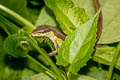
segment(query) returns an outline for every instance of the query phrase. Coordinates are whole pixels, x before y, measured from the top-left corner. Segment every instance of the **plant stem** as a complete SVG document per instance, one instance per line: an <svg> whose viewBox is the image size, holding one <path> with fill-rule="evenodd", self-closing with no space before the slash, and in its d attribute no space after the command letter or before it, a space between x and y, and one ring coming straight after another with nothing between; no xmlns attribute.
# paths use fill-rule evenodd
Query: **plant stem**
<svg viewBox="0 0 120 80"><path fill-rule="evenodd" d="M111 65L110 65L107 77L107 80L110 80L111 78L114 66L118 58L117 57L119 56L120 46L120 41L119 43L114 54Z"/></svg>
<svg viewBox="0 0 120 80"><path fill-rule="evenodd" d="M6 35L10 35L10 33L7 28L6 28L2 22L0 22L1 26L1 28L8 34Z"/></svg>
<svg viewBox="0 0 120 80"><path fill-rule="evenodd" d="M46 67L36 60L29 55L27 57L34 62L40 66L44 69L46 70L54 76L59 79L59 77L53 72Z"/></svg>
<svg viewBox="0 0 120 80"><path fill-rule="evenodd" d="M46 59L41 55L39 54L37 58L38 60L42 61L44 65L49 66L50 66L50 65Z"/></svg>
<svg viewBox="0 0 120 80"><path fill-rule="evenodd" d="M97 30L97 39L96 44L100 38L102 31L102 23L103 21L102 16L102 12L101 10L98 17ZM93 0L94 7L96 12L100 9L100 7L99 0Z"/></svg>
<svg viewBox="0 0 120 80"><path fill-rule="evenodd" d="M68 72L68 80L71 80L71 74L72 73Z"/></svg>
<svg viewBox="0 0 120 80"><path fill-rule="evenodd" d="M11 32L14 33L18 32L19 29L20 28L5 18L4 16L0 15L0 20L1 26L5 32L9 35L10 35ZM8 32L6 32L7 30ZM9 32L9 34L7 33Z"/></svg>
<svg viewBox="0 0 120 80"><path fill-rule="evenodd" d="M50 47L53 52L54 48L55 47L53 47L51 42L47 40L47 43ZM55 54L54 56L57 61L57 56Z"/></svg>
<svg viewBox="0 0 120 80"><path fill-rule="evenodd" d="M53 47L51 42L47 40L47 43L51 49L52 50L54 50L54 47Z"/></svg>
<svg viewBox="0 0 120 80"><path fill-rule="evenodd" d="M4 11L17 19L27 26L33 29L35 29L35 26L27 20L18 14L11 10L0 4L0 9Z"/></svg>
<svg viewBox="0 0 120 80"><path fill-rule="evenodd" d="M63 80L61 75L58 69L54 63L46 53L40 48L39 47L35 42L34 44L34 41L32 37L27 34L28 36L28 40L34 47L34 49L35 47L37 51L46 58L46 59L50 64L53 69L59 77L59 80Z"/></svg>

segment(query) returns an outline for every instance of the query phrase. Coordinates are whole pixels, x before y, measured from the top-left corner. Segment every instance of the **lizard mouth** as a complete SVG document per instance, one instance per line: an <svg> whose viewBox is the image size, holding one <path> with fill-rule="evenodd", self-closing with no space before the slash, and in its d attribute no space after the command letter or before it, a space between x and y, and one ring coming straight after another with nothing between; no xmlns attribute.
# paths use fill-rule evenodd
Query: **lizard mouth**
<svg viewBox="0 0 120 80"><path fill-rule="evenodd" d="M33 31L32 36L39 36L39 34L35 32L34 33Z"/></svg>
<svg viewBox="0 0 120 80"><path fill-rule="evenodd" d="M42 32L38 32L34 31L33 33L32 31L32 36L40 36L40 33Z"/></svg>

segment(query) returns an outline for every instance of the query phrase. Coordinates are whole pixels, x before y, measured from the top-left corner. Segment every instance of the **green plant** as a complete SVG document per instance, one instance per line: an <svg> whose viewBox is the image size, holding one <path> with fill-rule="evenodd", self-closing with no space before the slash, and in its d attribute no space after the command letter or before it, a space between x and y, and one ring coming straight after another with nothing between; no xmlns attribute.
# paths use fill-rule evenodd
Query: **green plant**
<svg viewBox="0 0 120 80"><path fill-rule="evenodd" d="M116 35L117 39L114 38L110 39L106 39L105 35L104 34L108 36L106 37L111 37L107 35L110 32L108 31L104 32L107 28L104 28L105 23L103 23L103 31L100 40L98 41L99 47L96 42L97 41L96 37L98 36L97 31L99 31L99 28L97 28L98 21L98 17L101 10L105 13L104 9L106 9L106 7L98 10L96 14L91 9L91 13L87 8L81 8L85 5L81 4L78 4L78 2L89 4L87 2L91 3L89 2L91 1L75 0L46 0L42 1L42 0L40 2L36 0L34 1L32 0L28 1L30 5L36 6L40 6L44 5L44 1L46 6L42 7L41 12L38 7L35 11L33 8L30 8L31 6L27 8L26 5L26 0L23 0L19 1L19 3L14 0L10 1L8 5L4 1L0 0L0 23L1 31L5 31L5 34L0 33L0 43L1 51L0 49L1 55L2 57L0 61L2 66L0 67L1 71L0 72L0 79L5 80L5 79L18 80L52 80L56 79L61 80L96 80L94 79L101 80L106 79L106 77L100 78L101 77L99 73L107 75L107 70L102 67L101 71L103 71L103 73L98 70L97 66L96 66L94 61L98 62L98 64L110 65L110 68L108 72L107 80L114 79L114 78L119 80L120 76L118 75L120 74L115 71L113 71L114 65L116 69L120 69L119 58L119 56L118 58L120 48L119 48L119 40L118 34ZM36 27L36 26L41 25L45 25L45 24L54 26L55 27L60 31L66 35L66 38L61 45L59 49L57 54L52 57L48 56L47 53L54 49L53 43L49 40L44 38L35 38L31 36L31 34ZM4 61L5 57L6 56L10 56L12 57L7 59L19 59L21 60L26 59L26 62L24 64L22 69L13 69L13 71L11 65L17 65L13 63L7 66L6 65ZM87 68L89 72L82 76L82 72L84 72L84 66L87 66ZM16 8L13 7L13 3L15 6L15 3L19 5L23 5L22 7L16 6ZM114 23L113 24L111 23L109 30L113 29L115 27L113 26L111 27ZM13 77L9 78L10 77L10 73L14 73L15 75ZM1 74L3 72L5 72L8 71L8 74ZM104 17L105 14L103 14L103 21L106 20ZM88 62L90 62L88 61L92 62L89 67ZM110 43L117 42L115 45ZM97 45L96 50L94 49L95 45ZM95 53L92 57L92 53L95 51ZM99 44L106 44L106 46L102 45ZM110 3L109 0L106 4ZM118 45L116 49L116 46L118 42ZM116 23L116 24L120 26L117 22ZM38 17L38 15L39 11L40 13ZM112 76L112 72L113 74L114 72L113 77ZM37 16L38 20L36 21ZM99 3L101 3L101 4L105 1ZM7 77L3 76L7 75ZM108 42L105 41L108 40ZM101 68L100 65L99 68ZM93 61L90 60L92 59ZM93 67L90 66L92 65ZM19 76L16 75L18 74ZM97 75L98 77L95 76Z"/></svg>

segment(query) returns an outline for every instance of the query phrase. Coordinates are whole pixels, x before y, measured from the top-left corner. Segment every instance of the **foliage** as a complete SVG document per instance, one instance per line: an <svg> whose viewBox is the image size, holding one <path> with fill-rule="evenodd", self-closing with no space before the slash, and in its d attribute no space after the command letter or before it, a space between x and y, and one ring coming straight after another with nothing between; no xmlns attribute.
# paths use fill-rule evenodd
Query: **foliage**
<svg viewBox="0 0 120 80"><path fill-rule="evenodd" d="M119 7L120 0L99 0L103 16L103 25L102 34L97 44L100 45L96 45L98 15L100 10L95 14L93 0L36 0L0 0L0 66L0 80L57 80L106 80L106 76L108 80L115 80L113 79L120 80L120 74L119 72L120 68L119 59L120 61L119 54L120 46L119 28L120 26L119 21L119 16L120 16L119 12L120 6ZM66 35L66 38L58 49L58 53L52 57L50 57L46 54L53 51L55 47L51 41L45 38L34 38L31 34L36 27L41 25L50 25L56 28L62 33ZM110 70L107 69L110 64ZM114 74L111 76L112 72ZM115 67L115 70L112 68ZM96 50L94 49L96 46ZM93 52L95 52L94 54L93 56Z"/></svg>

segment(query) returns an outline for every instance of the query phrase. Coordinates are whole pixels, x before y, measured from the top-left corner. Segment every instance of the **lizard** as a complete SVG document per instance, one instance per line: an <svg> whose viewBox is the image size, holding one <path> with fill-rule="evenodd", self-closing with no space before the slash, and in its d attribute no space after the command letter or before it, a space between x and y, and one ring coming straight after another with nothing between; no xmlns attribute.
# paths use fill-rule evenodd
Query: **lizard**
<svg viewBox="0 0 120 80"><path fill-rule="evenodd" d="M58 51L58 49L61 45L62 43L65 39L65 35L60 32L55 28L53 26L47 25L41 25L43 26L39 26L32 32L32 36L35 37L40 37L49 38L53 43L55 47L55 51L50 52L48 55L51 56L55 55Z"/></svg>

